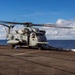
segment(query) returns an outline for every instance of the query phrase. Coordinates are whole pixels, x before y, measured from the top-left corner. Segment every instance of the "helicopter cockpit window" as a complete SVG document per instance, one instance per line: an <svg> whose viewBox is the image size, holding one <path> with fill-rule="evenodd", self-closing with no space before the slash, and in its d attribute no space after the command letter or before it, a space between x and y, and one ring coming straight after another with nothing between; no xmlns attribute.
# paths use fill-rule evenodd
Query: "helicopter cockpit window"
<svg viewBox="0 0 75 75"><path fill-rule="evenodd" d="M14 39L14 36L12 34L11 39Z"/></svg>
<svg viewBox="0 0 75 75"><path fill-rule="evenodd" d="M43 34L35 34L38 36L43 36Z"/></svg>
<svg viewBox="0 0 75 75"><path fill-rule="evenodd" d="M36 33L37 36L41 36L45 34L42 33Z"/></svg>
<svg viewBox="0 0 75 75"><path fill-rule="evenodd" d="M33 32L32 37L33 38L35 38L35 34Z"/></svg>
<svg viewBox="0 0 75 75"><path fill-rule="evenodd" d="M25 28L24 31L27 33L31 32L28 30L30 29Z"/></svg>
<svg viewBox="0 0 75 75"><path fill-rule="evenodd" d="M33 28L34 33L35 32L39 32L39 29L37 28Z"/></svg>
<svg viewBox="0 0 75 75"><path fill-rule="evenodd" d="M39 31L43 34L47 33L43 30L41 30Z"/></svg>

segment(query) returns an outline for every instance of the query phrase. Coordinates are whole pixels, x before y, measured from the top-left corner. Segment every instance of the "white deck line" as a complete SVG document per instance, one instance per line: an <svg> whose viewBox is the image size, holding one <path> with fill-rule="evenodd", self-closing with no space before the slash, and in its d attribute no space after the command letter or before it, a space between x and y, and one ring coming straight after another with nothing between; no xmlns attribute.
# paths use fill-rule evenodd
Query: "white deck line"
<svg viewBox="0 0 75 75"><path fill-rule="evenodd" d="M22 53L12 54L16 56L19 55L23 55L33 53L41 51L39 50L35 51L31 51L24 53Z"/></svg>

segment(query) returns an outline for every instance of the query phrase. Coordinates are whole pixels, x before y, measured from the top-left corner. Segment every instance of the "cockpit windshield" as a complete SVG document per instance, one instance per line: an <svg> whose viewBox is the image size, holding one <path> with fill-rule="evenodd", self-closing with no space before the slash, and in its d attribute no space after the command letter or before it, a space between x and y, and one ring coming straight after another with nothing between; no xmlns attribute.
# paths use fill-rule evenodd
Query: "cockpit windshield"
<svg viewBox="0 0 75 75"><path fill-rule="evenodd" d="M42 33L38 33L36 34L38 41L42 42L44 42L42 41L47 42L47 40L44 34Z"/></svg>
<svg viewBox="0 0 75 75"><path fill-rule="evenodd" d="M43 36L45 34L41 33L36 33L37 36Z"/></svg>

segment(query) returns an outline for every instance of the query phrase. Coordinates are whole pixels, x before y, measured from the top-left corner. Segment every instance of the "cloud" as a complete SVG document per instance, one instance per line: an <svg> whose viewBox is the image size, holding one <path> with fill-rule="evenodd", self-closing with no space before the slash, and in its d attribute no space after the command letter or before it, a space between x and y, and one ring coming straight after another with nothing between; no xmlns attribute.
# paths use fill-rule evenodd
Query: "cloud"
<svg viewBox="0 0 75 75"><path fill-rule="evenodd" d="M46 30L46 35L47 39L75 39L75 30L74 29L70 29L56 28L51 28L49 27L45 28L47 27L42 27L42 29ZM66 27L64 26L69 27L74 27L75 29L75 20L69 20L59 19L57 20L55 25L59 26L63 26Z"/></svg>
<svg viewBox="0 0 75 75"><path fill-rule="evenodd" d="M0 39L6 39L6 34L0 34Z"/></svg>
<svg viewBox="0 0 75 75"><path fill-rule="evenodd" d="M75 20L70 20L58 19L56 22L57 25L62 25L71 27L69 26L74 27L75 27Z"/></svg>

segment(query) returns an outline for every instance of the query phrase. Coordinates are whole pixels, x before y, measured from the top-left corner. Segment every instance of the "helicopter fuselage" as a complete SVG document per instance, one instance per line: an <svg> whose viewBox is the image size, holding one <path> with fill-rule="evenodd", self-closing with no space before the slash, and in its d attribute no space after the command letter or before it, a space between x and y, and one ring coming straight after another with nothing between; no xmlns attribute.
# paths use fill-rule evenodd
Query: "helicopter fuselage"
<svg viewBox="0 0 75 75"><path fill-rule="evenodd" d="M32 28L28 27L20 31L18 31L14 34L10 34L12 33L8 34L8 39L7 43L12 45L16 45L14 46L18 45L22 46L23 45L31 47L42 47L48 44L45 34L45 31L44 30L40 30L37 28Z"/></svg>

